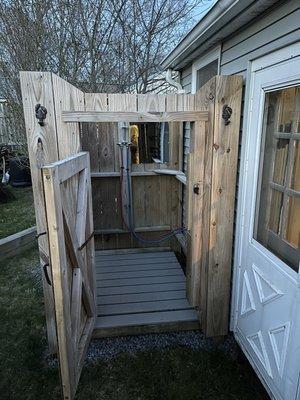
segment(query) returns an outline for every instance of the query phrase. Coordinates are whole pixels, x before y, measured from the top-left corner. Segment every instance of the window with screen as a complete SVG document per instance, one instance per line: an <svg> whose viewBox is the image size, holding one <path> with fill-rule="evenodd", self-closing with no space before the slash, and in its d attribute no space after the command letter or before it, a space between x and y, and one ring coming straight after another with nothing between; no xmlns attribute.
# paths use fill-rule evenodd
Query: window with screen
<svg viewBox="0 0 300 400"><path fill-rule="evenodd" d="M214 76L218 74L218 60L214 60L214 61L206 65L197 71L197 75L196 88L197 90L203 86L206 83Z"/></svg>

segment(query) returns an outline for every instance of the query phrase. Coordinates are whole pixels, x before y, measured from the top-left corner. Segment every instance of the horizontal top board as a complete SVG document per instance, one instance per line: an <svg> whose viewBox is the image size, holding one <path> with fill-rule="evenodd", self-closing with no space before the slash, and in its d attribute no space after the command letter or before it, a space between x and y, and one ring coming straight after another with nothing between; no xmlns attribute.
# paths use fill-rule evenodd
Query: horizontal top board
<svg viewBox="0 0 300 400"><path fill-rule="evenodd" d="M171 122L180 121L184 122L203 121L208 121L208 111L197 111L159 112L155 113L145 112L128 112L106 111L65 111L61 113L63 121L67 123L82 122L96 123L101 122L130 122L134 123L151 122Z"/></svg>

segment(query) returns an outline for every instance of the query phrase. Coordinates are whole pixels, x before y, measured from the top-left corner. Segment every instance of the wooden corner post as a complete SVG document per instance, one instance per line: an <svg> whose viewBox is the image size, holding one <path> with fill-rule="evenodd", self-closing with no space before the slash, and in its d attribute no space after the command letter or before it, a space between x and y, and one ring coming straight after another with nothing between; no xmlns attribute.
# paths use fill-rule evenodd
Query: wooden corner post
<svg viewBox="0 0 300 400"><path fill-rule="evenodd" d="M189 231L187 277L187 293L190 303L198 309L202 329L207 337L223 336L228 333L233 231L236 182L241 108L243 81L242 76L215 76L195 94L195 110L207 109L209 113L209 120L205 128L199 123L194 124L191 134L191 146L189 158L188 179L188 227Z"/></svg>
<svg viewBox="0 0 300 400"><path fill-rule="evenodd" d="M51 263L49 257L49 248L43 184L41 168L45 165L62 159L76 153L80 150L79 124L64 124L61 115L62 110L84 110L84 94L79 90L57 76L49 72L24 72L20 72L21 87L28 147L31 171L34 200L40 259L42 270L46 321L49 350L52 354L57 352L57 343L53 294L52 282ZM43 113L44 109L41 106L46 108L47 114Z"/></svg>

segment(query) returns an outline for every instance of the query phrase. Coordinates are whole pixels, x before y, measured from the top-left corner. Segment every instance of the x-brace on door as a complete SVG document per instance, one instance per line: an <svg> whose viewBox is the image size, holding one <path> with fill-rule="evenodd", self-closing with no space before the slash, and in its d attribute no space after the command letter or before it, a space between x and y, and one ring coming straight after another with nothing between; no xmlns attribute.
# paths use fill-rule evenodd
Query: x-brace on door
<svg viewBox="0 0 300 400"><path fill-rule="evenodd" d="M70 400L74 398L80 376L84 358L93 330L96 314L95 295L93 223L90 172L89 154L84 151L76 155L50 165L43 167L43 175L50 253L50 260L52 268L56 324L61 377L64 399Z"/></svg>

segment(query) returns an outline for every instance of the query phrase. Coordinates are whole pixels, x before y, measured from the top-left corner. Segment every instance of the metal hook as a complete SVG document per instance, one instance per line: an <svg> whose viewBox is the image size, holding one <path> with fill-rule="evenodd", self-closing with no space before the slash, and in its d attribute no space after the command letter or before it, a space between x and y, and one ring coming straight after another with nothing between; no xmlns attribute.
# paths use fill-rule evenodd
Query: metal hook
<svg viewBox="0 0 300 400"><path fill-rule="evenodd" d="M47 267L51 264L47 263L45 265L44 263L43 269L45 277L45 278L47 282L50 286L52 285L51 282L48 272Z"/></svg>
<svg viewBox="0 0 300 400"><path fill-rule="evenodd" d="M46 230L45 232L37 233L35 237L37 238L35 239L37 239L42 236L46 234L47 234Z"/></svg>
<svg viewBox="0 0 300 400"><path fill-rule="evenodd" d="M46 117L47 113L47 108L38 103L35 107L35 115L38 120L38 122L40 126L44 126L44 121Z"/></svg>
<svg viewBox="0 0 300 400"><path fill-rule="evenodd" d="M230 124L230 120L229 120L231 116L233 111L232 108L227 105L224 105L223 108L222 113L222 117L225 121L225 126L229 125Z"/></svg>

